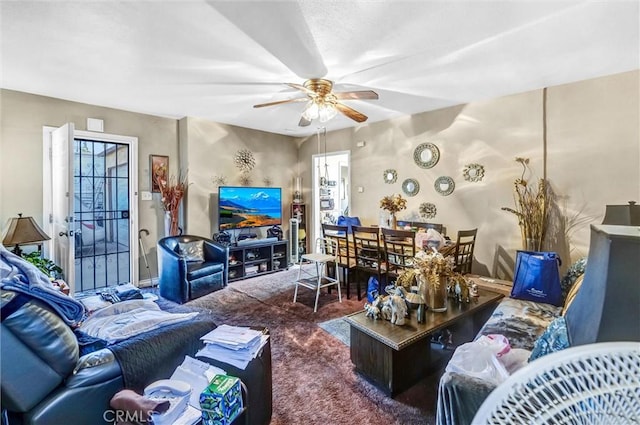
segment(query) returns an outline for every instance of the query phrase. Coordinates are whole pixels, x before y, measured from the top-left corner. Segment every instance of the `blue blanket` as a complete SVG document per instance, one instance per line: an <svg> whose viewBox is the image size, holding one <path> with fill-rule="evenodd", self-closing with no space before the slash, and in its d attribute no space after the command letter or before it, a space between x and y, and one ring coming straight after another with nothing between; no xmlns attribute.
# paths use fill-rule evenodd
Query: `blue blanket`
<svg viewBox="0 0 640 425"><path fill-rule="evenodd" d="M57 312L66 323L73 327L77 327L85 317L85 308L81 303L55 289L48 277L32 264L7 250L1 243L0 246L0 288L10 290L21 293L44 302Z"/></svg>

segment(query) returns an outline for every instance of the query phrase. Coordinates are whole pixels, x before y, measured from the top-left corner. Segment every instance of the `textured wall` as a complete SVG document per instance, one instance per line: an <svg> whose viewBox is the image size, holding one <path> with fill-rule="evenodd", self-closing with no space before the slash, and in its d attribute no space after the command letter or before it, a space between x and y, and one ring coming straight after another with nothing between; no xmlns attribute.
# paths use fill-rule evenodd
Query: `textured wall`
<svg viewBox="0 0 640 425"><path fill-rule="evenodd" d="M511 272L515 250L520 248L520 234L515 216L500 210L502 206L513 207L513 180L521 175L522 167L513 160L517 157L529 157L534 179L543 177L543 90L530 92L453 107L400 119L329 133L327 137L328 151L352 150L352 214L360 216L364 224L377 224L379 220L379 201L383 196L401 192L402 182L407 178L415 178L421 186L417 196L409 198L408 209L399 214L400 218L416 217L420 202L431 202L437 205L437 215L433 222L443 223L453 238L460 229L479 228L476 249L477 266L473 271L503 276ZM551 248L560 252L566 263L586 254L589 240L588 222L601 222L606 204L617 204L640 199L639 71L549 88L547 106L548 176L554 190L562 198L560 203L566 217L578 217L579 225L572 229L570 247L562 235L555 235ZM432 169L421 169L413 160L414 149L422 142L432 142L440 148L441 159ZM303 140L299 155L304 171L304 182L310 182L310 156L318 152L315 136ZM463 180L463 168L468 163L479 163L485 166L485 178L480 182L474 183ZM443 197L434 190L433 183L438 176L451 176L457 185L452 195ZM393 184L384 184L382 171L388 168L398 170L398 181ZM356 147L358 141L366 141L366 147ZM357 186L365 187L363 193L357 193Z"/></svg>
<svg viewBox="0 0 640 425"><path fill-rule="evenodd" d="M379 199L387 194L400 193L403 179L416 178L422 186L418 195L409 199L409 208L400 217L416 216L420 202L433 202L439 210L433 221L443 223L451 236L461 229L479 227L475 271L501 276L509 273L515 250L520 248L519 231L515 217L499 209L503 206L513 207L513 180L520 176L521 168L513 159L518 156L529 157L535 177L542 177L542 90L454 107L327 134L327 152L351 150L351 211L369 225L379 223ZM19 212L42 219L42 125L58 126L73 121L78 129L84 131L87 117L104 119L106 133L134 136L139 138L139 190L149 190L149 154L170 155L170 173L187 172L190 185L185 210L186 232L210 236L217 228L213 207L217 199L213 175L225 175L228 184L239 185L239 172L232 159L241 147L253 151L257 165L252 174L254 185L262 185L265 177L283 188L284 218L286 224L293 176L302 174L306 201L310 201L311 156L317 153L317 138L296 139L190 118L180 121L11 91L2 89L0 96L0 222L3 233L8 220ZM570 247L561 236L556 237L554 246L566 260L584 255L588 247L588 223L601 222L605 204L618 204L640 199L639 71L548 88L548 176L567 216L578 217L579 225L572 229ZM140 201L138 208L140 227L148 229L152 234L146 239L152 271L155 275L155 240L164 233L163 217L157 194L152 201ZM420 169L413 161L413 150L422 142L433 142L440 148L441 160L431 169ZM433 190L433 180L442 175L452 176L457 188L451 196L443 197ZM462 172L465 165L473 162L484 165L486 172L483 182L471 183L463 179ZM382 172L386 167L398 170L398 182L390 185L383 183ZM355 146L361 140L367 141L364 148ZM142 278L146 278L146 270L140 266ZM356 191L358 186L364 187L363 194Z"/></svg>

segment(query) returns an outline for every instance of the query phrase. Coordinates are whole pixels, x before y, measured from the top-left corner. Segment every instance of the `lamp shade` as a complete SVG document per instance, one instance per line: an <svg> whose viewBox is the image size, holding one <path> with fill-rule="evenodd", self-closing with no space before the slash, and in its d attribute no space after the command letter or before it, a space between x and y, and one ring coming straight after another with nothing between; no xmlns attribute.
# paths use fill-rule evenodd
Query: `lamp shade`
<svg viewBox="0 0 640 425"><path fill-rule="evenodd" d="M583 283L565 315L566 324L571 346L601 342L618 341L640 341L640 226L592 225L590 245Z"/></svg>
<svg viewBox="0 0 640 425"><path fill-rule="evenodd" d="M51 239L38 225L32 217L22 217L22 213L16 218L12 218L8 229L3 241L3 245L10 246L40 242Z"/></svg>
<svg viewBox="0 0 640 425"><path fill-rule="evenodd" d="M629 201L629 205L607 205L606 207L605 216L602 224L635 226L640 226L640 205L636 205L636 201Z"/></svg>

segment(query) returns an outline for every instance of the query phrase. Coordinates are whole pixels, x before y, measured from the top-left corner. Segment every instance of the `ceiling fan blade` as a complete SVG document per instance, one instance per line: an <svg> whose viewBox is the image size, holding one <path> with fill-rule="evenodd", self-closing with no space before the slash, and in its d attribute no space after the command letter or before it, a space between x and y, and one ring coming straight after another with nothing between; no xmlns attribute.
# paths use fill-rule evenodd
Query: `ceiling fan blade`
<svg viewBox="0 0 640 425"><path fill-rule="evenodd" d="M336 108L345 115L355 121L360 123L365 121L369 118L367 116L357 111L350 107L338 102L336 104Z"/></svg>
<svg viewBox="0 0 640 425"><path fill-rule="evenodd" d="M277 101L260 104L255 105L252 107L257 108L258 108L277 105L282 104L294 102L298 102L307 101L310 99L307 97L303 97L301 98L296 98Z"/></svg>
<svg viewBox="0 0 640 425"><path fill-rule="evenodd" d="M311 124L311 120L306 119L305 117L301 117L301 118L298 125L301 127L305 127L310 125Z"/></svg>
<svg viewBox="0 0 640 425"><path fill-rule="evenodd" d="M294 83L286 83L286 85L304 92L311 95L315 96L318 94L317 93L313 91L302 85Z"/></svg>
<svg viewBox="0 0 640 425"><path fill-rule="evenodd" d="M377 93L371 90L364 90L362 91L340 92L334 93L337 99L342 100L348 100L369 99L380 99Z"/></svg>

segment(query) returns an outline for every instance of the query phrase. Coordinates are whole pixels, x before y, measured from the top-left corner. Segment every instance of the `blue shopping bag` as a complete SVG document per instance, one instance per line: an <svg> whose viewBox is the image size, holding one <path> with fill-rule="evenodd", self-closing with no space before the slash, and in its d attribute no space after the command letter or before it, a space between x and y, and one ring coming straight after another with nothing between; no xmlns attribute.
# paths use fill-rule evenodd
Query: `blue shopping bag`
<svg viewBox="0 0 640 425"><path fill-rule="evenodd" d="M511 297L519 299L545 303L560 306L563 304L559 268L561 261L557 254L553 252L517 251L516 263L514 273L514 279L511 293Z"/></svg>

